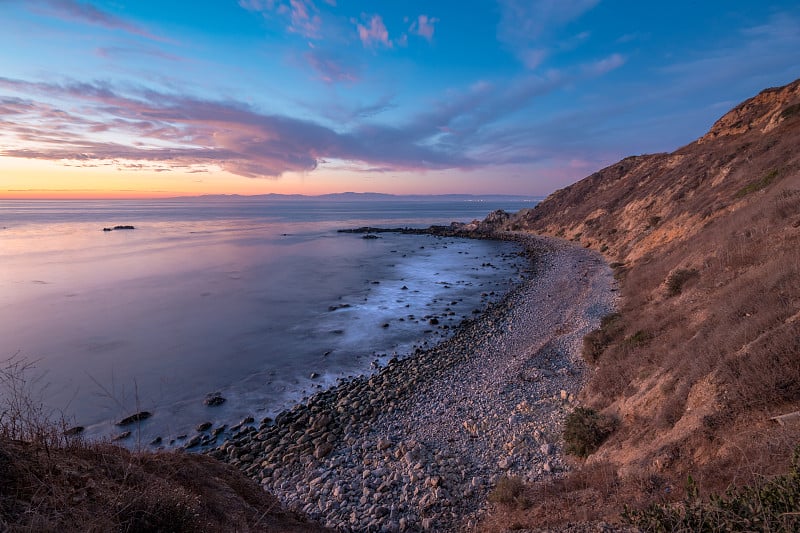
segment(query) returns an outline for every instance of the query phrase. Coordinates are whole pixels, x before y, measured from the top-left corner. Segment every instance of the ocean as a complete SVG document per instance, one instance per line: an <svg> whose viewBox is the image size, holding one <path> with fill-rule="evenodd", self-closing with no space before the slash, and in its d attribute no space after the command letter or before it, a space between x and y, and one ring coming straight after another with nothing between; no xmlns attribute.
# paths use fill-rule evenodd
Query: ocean
<svg viewBox="0 0 800 533"><path fill-rule="evenodd" d="M461 200L201 199L168 200L66 201L0 201L0 360L11 358L32 365L25 375L31 396L91 438L114 438L124 430L114 423L139 410L153 413L122 444L145 445L157 437L176 446L202 422L231 426L246 417L270 417L300 400L343 379L373 371L393 356L403 357L446 338L462 319L473 316L519 281L526 264L513 243L384 233L376 240L336 231L361 226L418 227L479 219L496 209L515 211L535 204L516 200L468 201ZM211 408L203 400L216 392L227 401ZM135 230L102 231L117 225L135 225Z"/></svg>

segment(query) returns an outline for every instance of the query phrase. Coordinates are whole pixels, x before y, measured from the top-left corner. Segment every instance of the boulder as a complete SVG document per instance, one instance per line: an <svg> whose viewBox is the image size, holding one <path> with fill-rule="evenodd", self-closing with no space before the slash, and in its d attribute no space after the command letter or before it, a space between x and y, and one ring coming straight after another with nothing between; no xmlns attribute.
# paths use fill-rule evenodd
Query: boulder
<svg viewBox="0 0 800 533"><path fill-rule="evenodd" d="M119 426L124 426L128 425L145 420L151 417L152 413L145 411L139 412L124 418L116 424Z"/></svg>

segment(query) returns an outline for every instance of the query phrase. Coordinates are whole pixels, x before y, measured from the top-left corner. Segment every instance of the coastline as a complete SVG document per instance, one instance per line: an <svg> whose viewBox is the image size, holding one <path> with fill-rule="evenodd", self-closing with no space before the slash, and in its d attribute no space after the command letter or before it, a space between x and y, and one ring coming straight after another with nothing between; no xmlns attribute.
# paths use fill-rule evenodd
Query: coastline
<svg viewBox="0 0 800 533"><path fill-rule="evenodd" d="M564 241L509 232L491 236L522 243L533 265L533 274L475 319L462 321L454 335L432 348L392 362L373 375L357 378L315 395L306 402L257 427L247 426L209 453L240 468L290 508L304 512L329 527L345 530L460 530L474 528L483 513L487 495L498 478L507 474L533 482L557 476L567 468L560 445L560 428L585 378L586 369L580 356L581 339L614 307L613 275L599 254Z"/></svg>

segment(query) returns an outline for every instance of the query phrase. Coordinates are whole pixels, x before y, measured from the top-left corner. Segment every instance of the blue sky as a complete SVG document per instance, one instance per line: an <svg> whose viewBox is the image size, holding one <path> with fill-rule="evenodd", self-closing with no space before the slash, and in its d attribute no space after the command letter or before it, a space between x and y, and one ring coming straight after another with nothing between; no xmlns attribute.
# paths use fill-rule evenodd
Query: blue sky
<svg viewBox="0 0 800 533"><path fill-rule="evenodd" d="M628 155L672 150L695 139L733 105L767 87L785 84L800 77L800 5L796 1L642 2L589 0L392 2L331 0L237 0L205 2L46 0L0 0L0 194L77 191L91 195L297 192L311 194L349 190L403 193L485 193L548 194Z"/></svg>

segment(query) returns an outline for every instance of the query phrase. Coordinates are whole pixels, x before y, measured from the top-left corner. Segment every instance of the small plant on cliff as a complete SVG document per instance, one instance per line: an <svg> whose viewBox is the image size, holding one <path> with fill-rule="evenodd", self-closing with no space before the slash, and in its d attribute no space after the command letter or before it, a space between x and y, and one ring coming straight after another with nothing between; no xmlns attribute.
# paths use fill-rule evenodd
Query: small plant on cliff
<svg viewBox="0 0 800 533"><path fill-rule="evenodd" d="M800 530L800 463L800 446L795 451L791 469L787 474L767 480L755 485L729 490L723 495L713 495L707 498L702 498L694 481L689 477L687 484L687 495L680 505L656 504L642 510L625 509L623 519L644 531L760 531L793 532Z"/></svg>
<svg viewBox="0 0 800 533"><path fill-rule="evenodd" d="M41 398L44 387L40 383L40 377L34 376L35 364L16 354L0 363L0 438L34 443L47 447L65 444L64 434L67 425L62 417L58 417L57 413L46 408Z"/></svg>
<svg viewBox="0 0 800 533"><path fill-rule="evenodd" d="M586 457L595 452L612 432L614 428L613 420L590 408L577 407L566 419L563 437L566 445L565 449L567 453L581 457Z"/></svg>
<svg viewBox="0 0 800 533"><path fill-rule="evenodd" d="M667 295L669 297L677 296L681 293L685 284L690 280L699 276L699 272L695 269L679 269L674 271L668 276L666 281Z"/></svg>
<svg viewBox="0 0 800 533"><path fill-rule="evenodd" d="M800 114L800 104L795 104L787 107L781 113L782 118L786 119L792 116Z"/></svg>
<svg viewBox="0 0 800 533"><path fill-rule="evenodd" d="M601 318L600 328L592 331L583 337L583 356L586 361L592 364L596 363L610 343L620 334L623 328L621 321L621 316L617 313L613 313Z"/></svg>
<svg viewBox="0 0 800 533"><path fill-rule="evenodd" d="M773 169L758 180L755 181L738 190L735 194L735 198L740 199L751 193L764 189L777 179L780 173L779 169Z"/></svg>
<svg viewBox="0 0 800 533"><path fill-rule="evenodd" d="M503 476L498 481L495 487L489 495L488 498L490 502L505 505L510 507L525 508L531 503L525 498L525 486L523 482L520 478L513 476Z"/></svg>

